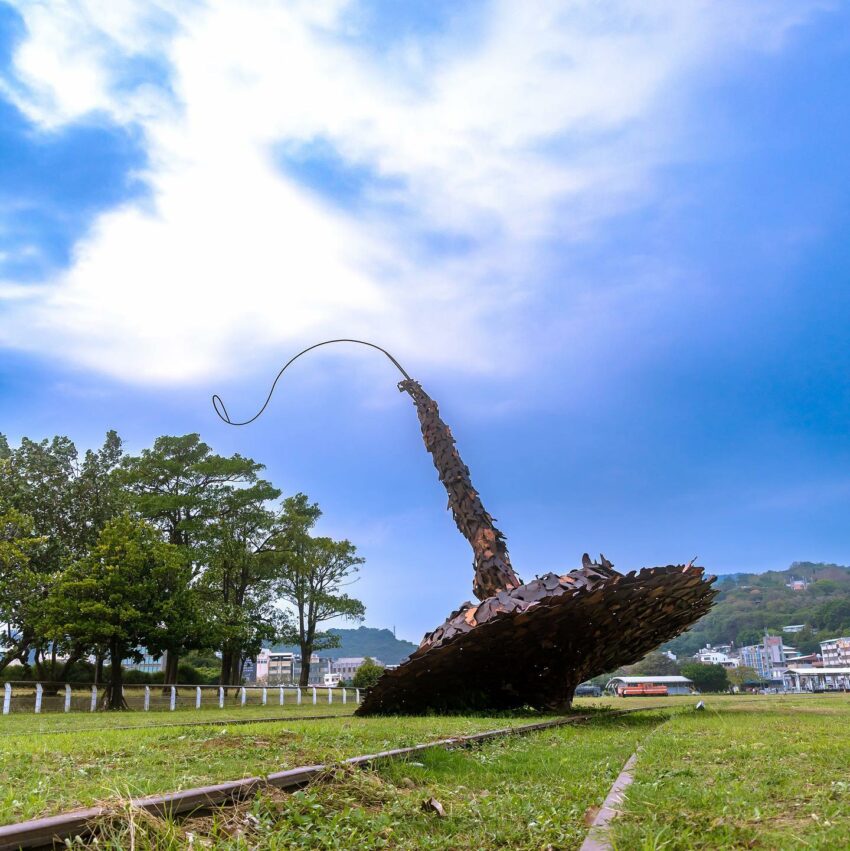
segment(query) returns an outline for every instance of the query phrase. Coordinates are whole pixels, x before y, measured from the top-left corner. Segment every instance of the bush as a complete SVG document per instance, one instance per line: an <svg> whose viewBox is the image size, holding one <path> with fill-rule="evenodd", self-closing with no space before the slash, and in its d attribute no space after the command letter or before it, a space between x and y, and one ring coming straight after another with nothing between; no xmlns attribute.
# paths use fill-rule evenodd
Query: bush
<svg viewBox="0 0 850 851"><path fill-rule="evenodd" d="M355 688L370 688L374 686L382 674L384 670L383 666L377 665L370 657L366 657L363 663L355 673L352 681Z"/></svg>
<svg viewBox="0 0 850 851"><path fill-rule="evenodd" d="M709 664L693 663L682 665L682 675L692 680L696 688L702 692L723 692L728 691L730 685L727 670L720 664Z"/></svg>

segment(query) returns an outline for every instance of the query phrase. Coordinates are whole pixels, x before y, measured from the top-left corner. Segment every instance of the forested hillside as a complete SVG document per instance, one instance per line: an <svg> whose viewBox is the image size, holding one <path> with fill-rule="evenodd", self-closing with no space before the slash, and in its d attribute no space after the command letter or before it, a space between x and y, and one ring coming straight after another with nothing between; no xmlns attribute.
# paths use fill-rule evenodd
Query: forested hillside
<svg viewBox="0 0 850 851"><path fill-rule="evenodd" d="M707 643L720 644L733 642L738 646L758 642L766 629L777 635L786 624L807 624L802 632L787 636L786 642L806 653L816 651L820 640L850 634L850 567L832 564L795 562L786 570L759 574L739 573L718 577L717 585L721 591L713 609L684 634L663 646L680 656L690 655ZM805 590L794 590L788 586L794 579L806 581Z"/></svg>
<svg viewBox="0 0 850 851"><path fill-rule="evenodd" d="M370 656L386 664L398 664L418 647L414 643L396 638L391 630L364 627L353 629L328 629L328 633L338 636L340 640L339 646L332 649L318 651L316 655L323 658L356 657ZM276 648L298 653L300 648L294 647Z"/></svg>

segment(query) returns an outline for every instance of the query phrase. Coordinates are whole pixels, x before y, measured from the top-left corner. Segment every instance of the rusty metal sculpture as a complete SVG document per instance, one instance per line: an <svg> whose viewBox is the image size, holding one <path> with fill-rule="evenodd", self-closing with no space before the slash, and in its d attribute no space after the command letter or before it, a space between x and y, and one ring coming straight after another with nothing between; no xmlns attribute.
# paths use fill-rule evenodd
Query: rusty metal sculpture
<svg viewBox="0 0 850 851"><path fill-rule="evenodd" d="M388 352L373 344L355 340L335 340L317 344L293 357L280 371L260 412L248 421L233 423L218 395L212 398L216 411L228 424L243 425L253 421L265 408L283 371L298 357L316 347L335 342L357 342L382 351L405 376L398 389L409 394L415 404L425 444L446 490L456 526L473 547L473 591L480 603L466 602L435 630L425 635L418 649L398 668L385 672L357 710L358 714L418 713L430 710L491 710L529 706L557 711L569 707L577 684L587 679L636 660L687 628L709 610L717 593L702 568L689 563L619 573L603 555L597 563L584 554L581 567L563 575L548 573L524 584L513 570L504 537L484 507L459 454L450 429L440 417L437 405Z"/></svg>

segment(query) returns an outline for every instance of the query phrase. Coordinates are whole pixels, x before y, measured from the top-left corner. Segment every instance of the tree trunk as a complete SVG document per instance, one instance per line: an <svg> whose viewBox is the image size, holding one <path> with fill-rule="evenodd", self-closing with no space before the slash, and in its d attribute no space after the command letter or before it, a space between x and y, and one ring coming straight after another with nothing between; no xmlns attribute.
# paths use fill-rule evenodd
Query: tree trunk
<svg viewBox="0 0 850 851"><path fill-rule="evenodd" d="M309 684L310 666L310 661L312 653L312 644L301 644L301 669L299 679L299 687L305 687Z"/></svg>
<svg viewBox="0 0 850 851"><path fill-rule="evenodd" d="M230 681L232 652L228 650L222 649L221 672L220 670L219 682L221 686L227 686L231 685Z"/></svg>
<svg viewBox="0 0 850 851"><path fill-rule="evenodd" d="M104 695L103 702L104 708L112 711L129 709L123 694L123 678L122 663L124 652L117 639L113 639L110 644L111 682Z"/></svg>
<svg viewBox="0 0 850 851"><path fill-rule="evenodd" d="M242 668L241 654L238 652L233 652L231 656L231 668L230 677L231 685L236 686L241 686L242 677L241 679Z"/></svg>
<svg viewBox="0 0 850 851"><path fill-rule="evenodd" d="M171 650L167 650L165 654L165 662L162 695L170 695L170 686L177 684L178 678L178 674L179 654Z"/></svg>
<svg viewBox="0 0 850 851"><path fill-rule="evenodd" d="M178 681L178 676L179 654L170 650L166 654L166 664L164 674L164 684L169 685L175 685Z"/></svg>

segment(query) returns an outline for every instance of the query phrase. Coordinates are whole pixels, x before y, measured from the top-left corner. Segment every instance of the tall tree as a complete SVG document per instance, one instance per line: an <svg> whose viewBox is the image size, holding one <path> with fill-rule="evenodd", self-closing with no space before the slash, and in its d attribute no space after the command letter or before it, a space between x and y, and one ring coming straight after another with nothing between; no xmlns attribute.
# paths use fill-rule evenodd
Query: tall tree
<svg viewBox="0 0 850 851"><path fill-rule="evenodd" d="M275 588L278 562L273 544L281 526L278 515L267 504L280 496L280 491L263 479L248 487L230 489L221 494L218 517L206 527L204 538L208 552L208 564L197 585L211 639L221 652L222 663L220 681L222 685L238 685L241 681L244 662L258 653L263 643L292 639L291 621L287 613L276 606L277 596Z"/></svg>
<svg viewBox="0 0 850 851"><path fill-rule="evenodd" d="M31 568L31 556L47 544L46 539L34 536L32 519L11 508L0 516L0 622L3 626L4 634L0 642L0 672L14 661L23 662L20 638L24 630L34 631L42 618L41 606L43 601L38 574Z"/></svg>
<svg viewBox="0 0 850 851"><path fill-rule="evenodd" d="M23 660L33 651L39 679L61 680L67 671L88 649L77 644L63 645L61 637L51 635L44 625L34 620L41 608L34 602L47 599L57 578L66 566L85 555L108 519L121 509L121 492L116 470L122 454L120 437L110 430L101 450L87 452L81 463L73 441L61 436L37 442L24 437L18 447L11 449L4 437L0 445L0 514L11 509L31 518L33 535L43 539L43 545L30 553L28 566L31 581L29 592L31 604L20 612L15 645L16 658ZM60 649L66 658L61 664L57 660Z"/></svg>
<svg viewBox="0 0 850 851"><path fill-rule="evenodd" d="M126 708L123 694L122 662L128 658L141 659L140 646L154 646L161 641L174 587L179 581L185 555L179 548L163 541L158 530L146 522L124 514L107 522L89 554L66 569L55 586L50 609L56 631L83 645L107 647L110 660L111 680L104 697L104 707L112 710Z"/></svg>
<svg viewBox="0 0 850 851"><path fill-rule="evenodd" d="M364 560L356 555L356 547L347 540L335 541L326 537L312 537L310 532L321 514L317 504L311 504L303 493L284 500L280 533L275 542L278 559L278 571L277 592L295 608L298 640L302 661L300 679L301 687L309 683L310 660L314 651L336 646L339 637L317 631L319 625L338 616L362 622L365 611L363 603L341 592L343 587L351 582Z"/></svg>
<svg viewBox="0 0 850 851"><path fill-rule="evenodd" d="M134 496L134 504L139 512L162 530L168 542L183 549L187 561L191 566L190 585L209 561L208 539L205 532L207 525L218 517L222 499L233 487L253 484L263 466L237 454L228 458L216 454L196 433L179 436L162 436L156 439L152 448L143 450L139 456L127 459L124 465L125 482ZM184 606L179 609L181 616L169 623L164 649L166 656L165 683L176 683L179 657L186 649L204 644L206 640L197 633L197 620L190 616L192 606Z"/></svg>

